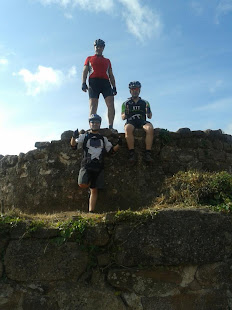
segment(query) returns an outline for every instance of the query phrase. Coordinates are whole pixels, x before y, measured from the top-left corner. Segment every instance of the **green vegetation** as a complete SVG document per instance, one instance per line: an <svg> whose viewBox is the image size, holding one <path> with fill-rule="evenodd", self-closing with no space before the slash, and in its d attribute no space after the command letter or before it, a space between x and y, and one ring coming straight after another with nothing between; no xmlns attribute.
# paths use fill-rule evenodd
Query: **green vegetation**
<svg viewBox="0 0 232 310"><path fill-rule="evenodd" d="M214 210L232 212L232 175L226 172L209 172L189 171L186 172L179 172L172 177L166 180L164 187L162 202L171 204L182 203L189 205L210 205Z"/></svg>
<svg viewBox="0 0 232 310"><path fill-rule="evenodd" d="M85 219L80 216L81 217L77 217L77 219L64 222L58 222L56 226L59 229L60 233L60 237L58 237L57 242L61 244L65 242L69 239L72 238L77 242L80 244L82 243L84 233L87 227L93 225L93 221L90 219Z"/></svg>
<svg viewBox="0 0 232 310"><path fill-rule="evenodd" d="M115 221L124 221L128 220L133 221L142 221L151 218L156 215L158 211L150 210L149 208L141 211L132 211L129 209L127 210L117 211L114 217Z"/></svg>

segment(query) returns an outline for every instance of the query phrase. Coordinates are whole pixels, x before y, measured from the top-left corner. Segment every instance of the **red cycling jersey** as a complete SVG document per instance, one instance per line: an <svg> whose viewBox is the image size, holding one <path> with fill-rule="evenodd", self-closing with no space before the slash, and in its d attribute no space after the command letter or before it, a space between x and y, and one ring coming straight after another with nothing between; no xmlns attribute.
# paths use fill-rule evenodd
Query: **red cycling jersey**
<svg viewBox="0 0 232 310"><path fill-rule="evenodd" d="M109 79L109 70L111 67L111 63L109 59L105 58L101 55L102 56L93 55L95 56L89 56L85 61L84 65L89 67L89 78L94 78Z"/></svg>

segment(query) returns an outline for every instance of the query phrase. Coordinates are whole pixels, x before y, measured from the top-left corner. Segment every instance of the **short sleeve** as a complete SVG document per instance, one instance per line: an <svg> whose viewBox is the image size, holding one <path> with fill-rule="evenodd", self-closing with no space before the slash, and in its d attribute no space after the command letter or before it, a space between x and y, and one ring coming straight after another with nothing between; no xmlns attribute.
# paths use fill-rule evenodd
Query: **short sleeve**
<svg viewBox="0 0 232 310"><path fill-rule="evenodd" d="M111 142L105 137L102 138L104 138L105 148L108 153L111 149L112 147L112 146Z"/></svg>
<svg viewBox="0 0 232 310"><path fill-rule="evenodd" d="M86 134L80 134L80 136L76 139L77 145L77 147L78 149L82 148L84 140Z"/></svg>

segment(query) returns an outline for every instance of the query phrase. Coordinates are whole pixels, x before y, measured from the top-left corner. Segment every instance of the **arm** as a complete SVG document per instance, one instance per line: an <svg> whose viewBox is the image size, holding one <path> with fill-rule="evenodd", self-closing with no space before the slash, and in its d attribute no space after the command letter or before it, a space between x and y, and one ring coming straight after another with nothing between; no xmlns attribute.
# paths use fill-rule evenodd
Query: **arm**
<svg viewBox="0 0 232 310"><path fill-rule="evenodd" d="M77 143L76 144L76 139L73 137L72 136L70 143L71 147L76 147Z"/></svg>
<svg viewBox="0 0 232 310"><path fill-rule="evenodd" d="M152 112L151 111L149 102L146 102L146 113L148 118L151 119L152 117Z"/></svg>
<svg viewBox="0 0 232 310"><path fill-rule="evenodd" d="M112 86L112 87L116 87L116 84L114 76L112 70L112 69L110 66L108 73L109 71L109 79Z"/></svg>
<svg viewBox="0 0 232 310"><path fill-rule="evenodd" d="M88 88L86 82L87 77L88 73L88 67L86 64L83 69L82 76L82 90L86 92Z"/></svg>
<svg viewBox="0 0 232 310"><path fill-rule="evenodd" d="M124 102L122 105L121 113L121 117L123 121L124 120L127 119L126 110L126 106Z"/></svg>

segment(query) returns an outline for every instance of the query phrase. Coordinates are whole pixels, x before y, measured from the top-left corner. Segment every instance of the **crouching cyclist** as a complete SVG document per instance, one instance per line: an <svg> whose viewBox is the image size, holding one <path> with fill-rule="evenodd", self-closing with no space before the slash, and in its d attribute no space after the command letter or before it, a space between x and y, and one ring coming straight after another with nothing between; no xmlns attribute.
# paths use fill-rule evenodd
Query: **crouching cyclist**
<svg viewBox="0 0 232 310"><path fill-rule="evenodd" d="M89 212L94 212L97 200L98 193L98 189L102 189L104 186L104 155L107 153L112 153L116 152L121 144L121 140L120 136L117 143L114 147L111 143L106 137L101 135L99 132L101 124L101 117L96 114L92 114L89 119L90 131L86 133L79 135L78 129L73 132L73 136L71 139L71 147L74 149L83 149L83 158L82 160L78 178L78 185L82 188L90 188L89 208Z"/></svg>

